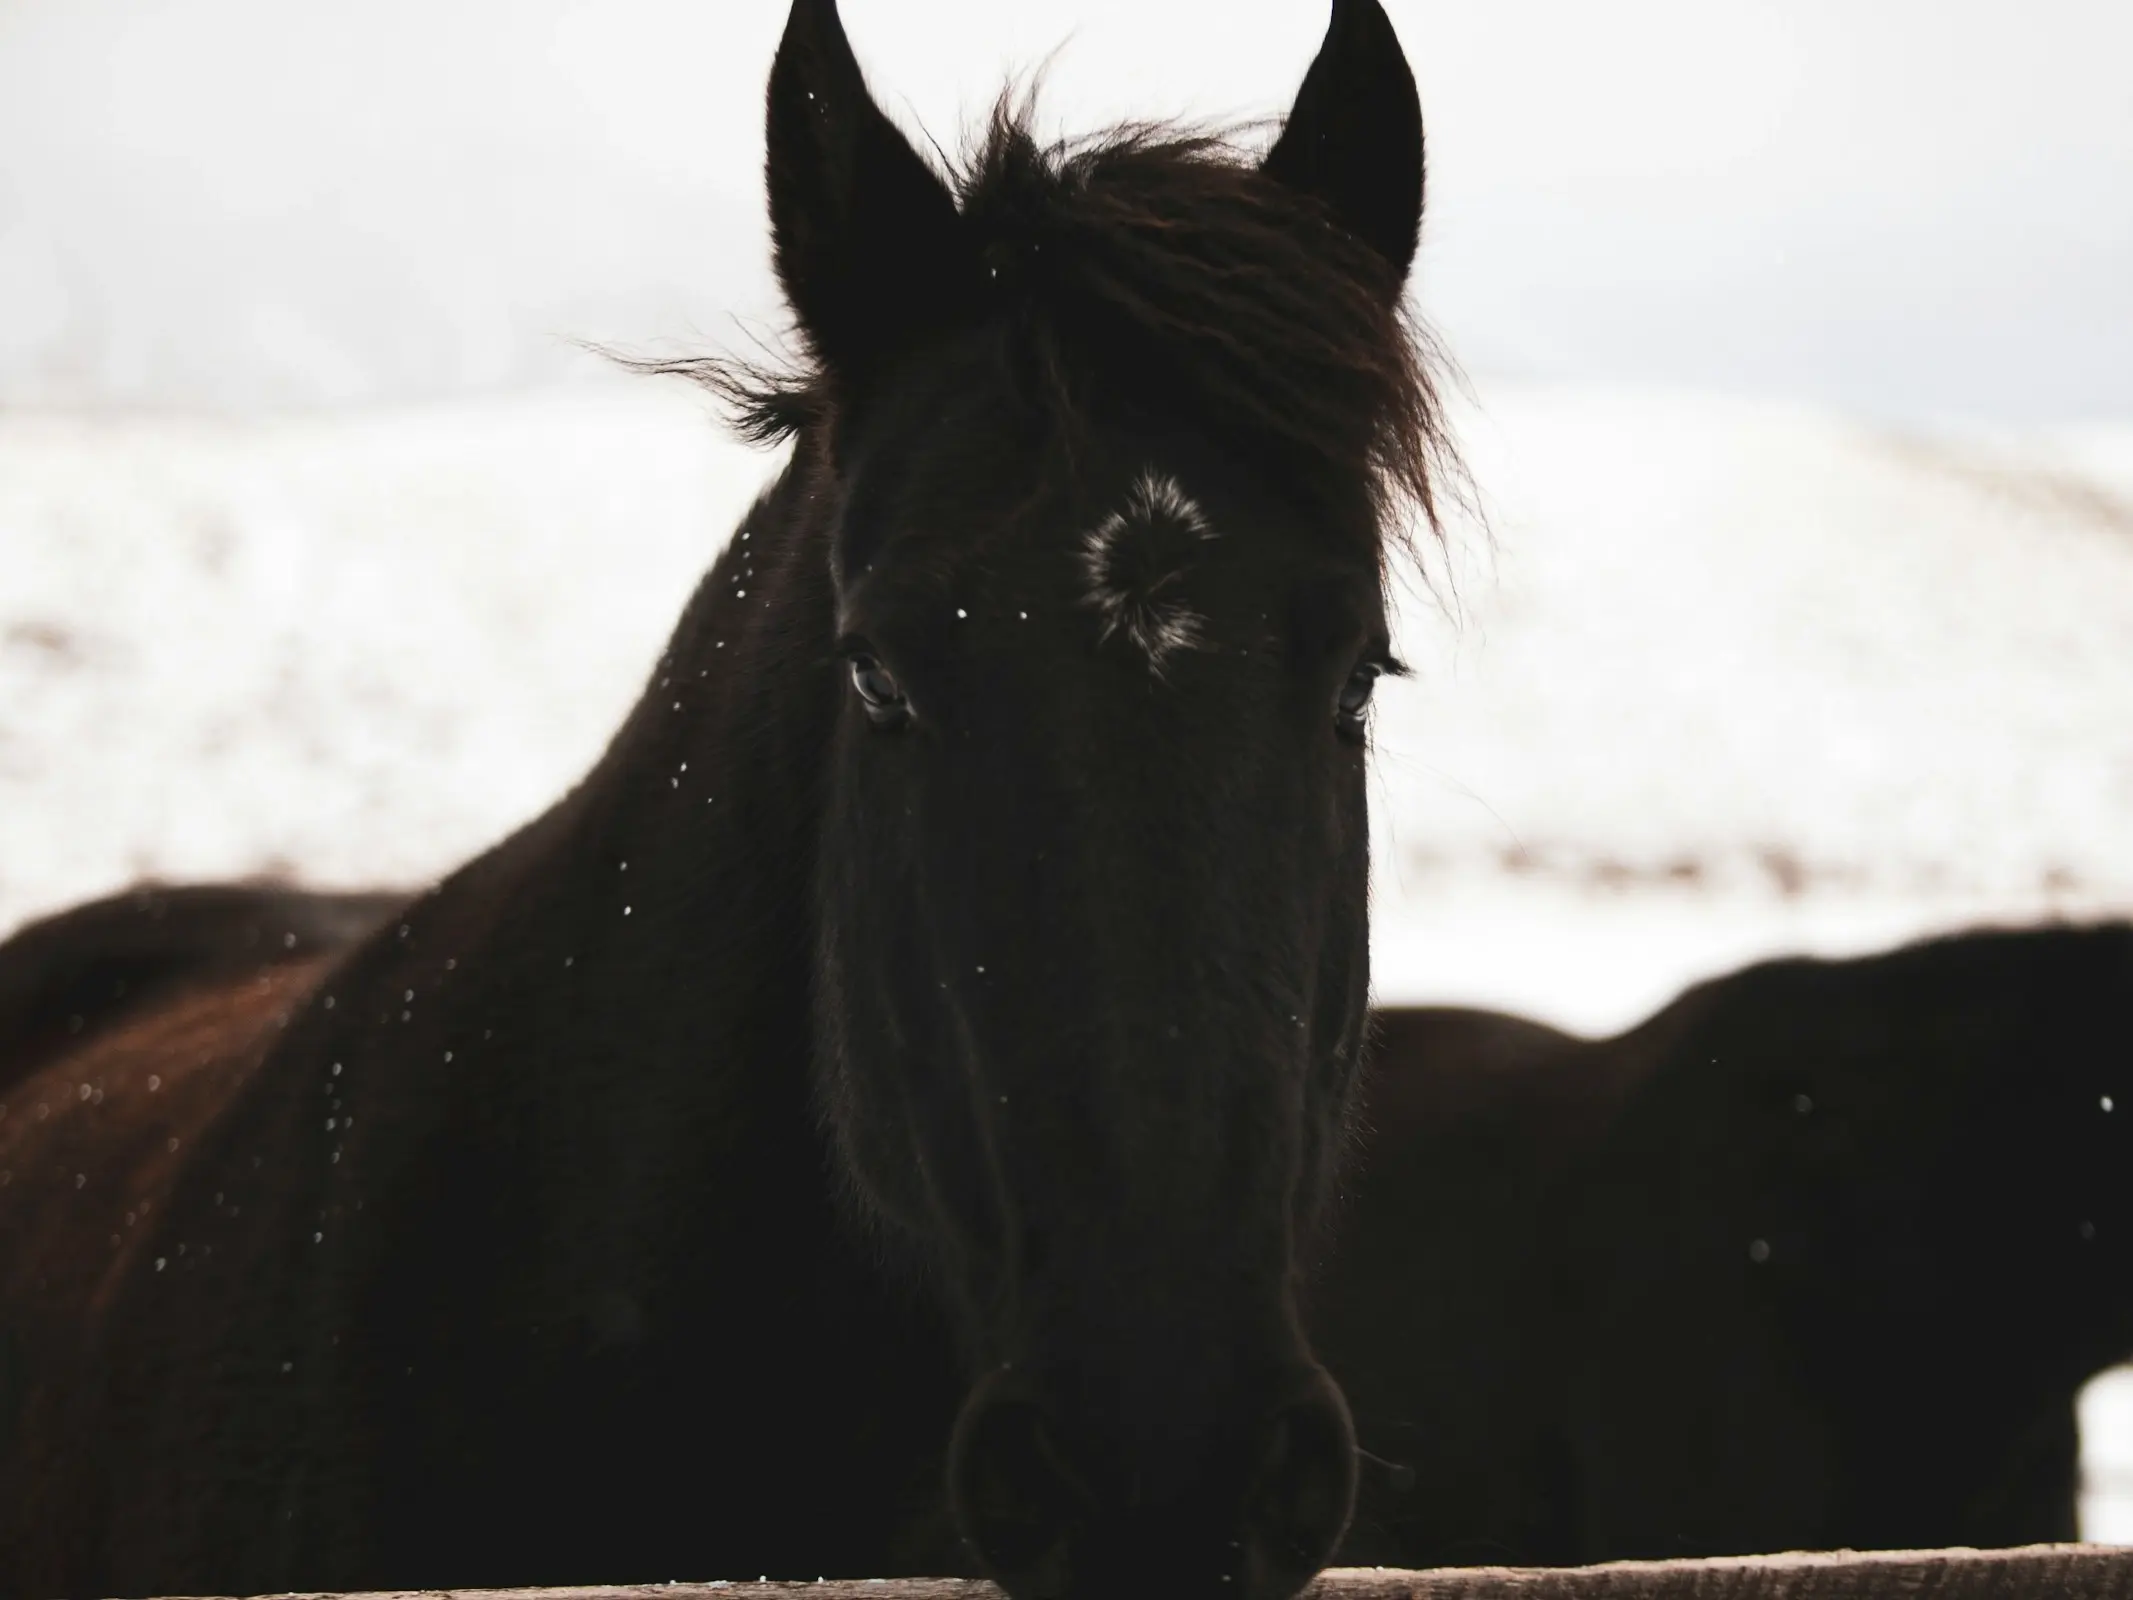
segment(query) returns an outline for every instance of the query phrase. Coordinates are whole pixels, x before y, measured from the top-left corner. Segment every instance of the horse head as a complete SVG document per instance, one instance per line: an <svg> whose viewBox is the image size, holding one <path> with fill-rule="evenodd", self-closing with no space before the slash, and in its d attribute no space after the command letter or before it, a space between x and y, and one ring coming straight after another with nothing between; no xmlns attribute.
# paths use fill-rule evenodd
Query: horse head
<svg viewBox="0 0 2133 1600"><path fill-rule="evenodd" d="M760 432L796 432L800 515L816 533L838 634L816 874L816 1100L854 1209L936 1290L961 1334L971 1382L949 1449L949 1493L961 1534L1014 1595L1290 1595L1330 1557L1351 1513L1356 1446L1342 1393L1311 1352L1296 1303L1342 1152L1368 997L1366 739L1374 683L1394 671L1382 584L1401 509L1428 496L1439 413L1400 299L1422 212L1423 138L1414 81L1377 0L1342 0L1278 141L1257 160L1210 136L1141 129L1048 148L1006 107L963 172L944 179L872 101L831 0L796 0L769 82L767 174L776 266L807 355L803 372L745 390Z"/></svg>

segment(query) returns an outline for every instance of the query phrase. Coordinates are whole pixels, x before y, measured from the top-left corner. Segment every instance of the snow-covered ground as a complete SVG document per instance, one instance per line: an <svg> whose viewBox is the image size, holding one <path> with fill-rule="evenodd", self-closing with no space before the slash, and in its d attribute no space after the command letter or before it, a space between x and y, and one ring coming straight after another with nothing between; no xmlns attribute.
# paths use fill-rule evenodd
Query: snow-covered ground
<svg viewBox="0 0 2133 1600"><path fill-rule="evenodd" d="M1625 1024L1692 980L1783 949L1862 950L1958 923L2133 911L2133 424L2027 436L1911 437L1794 410L1652 390L1491 387L1461 421L1490 526L1466 522L1404 603L1401 644L1417 675L1384 691L1379 729L1377 961L1381 997L1498 1004L1594 1032ZM447 867L543 806L586 766L633 697L687 592L773 464L726 441L688 389L621 379L503 397L258 422L0 411L0 927L134 880L283 872L320 884L414 883ZM2099 1383L2087 1408L2091 1535L2133 1539L2133 1377Z"/></svg>
<svg viewBox="0 0 2133 1600"><path fill-rule="evenodd" d="M727 439L686 391L637 384L276 424L0 413L0 926L144 875L178 879L284 870L321 883L419 882L543 808L592 760L627 706L686 597L769 467Z"/></svg>
<svg viewBox="0 0 2133 1600"><path fill-rule="evenodd" d="M1693 977L1782 949L1865 950L1934 928L1983 920L2133 912L2133 425L2057 436L1933 438L1887 432L1797 410L1663 392L1495 389L1462 430L1490 508L1493 543L1457 528L1450 571L1407 609L1407 649L1419 673L1387 694L1380 729L1380 988L1389 998L1480 998L1592 1031L1621 1026Z"/></svg>
<svg viewBox="0 0 2133 1600"><path fill-rule="evenodd" d="M2028 438L1920 439L1809 414L1671 393L1497 388L1463 425L1491 523L1455 525L1449 554L1406 583L1401 645L1417 674L1383 690L1377 771L1379 984L1386 999L1484 999L1593 1031L1625 1024L1688 980L1778 948L1862 949L1959 921L2133 912L2133 429ZM418 879L450 864L547 802L590 760L635 694L686 593L774 464L726 439L688 388L622 380L493 399L265 422L0 412L0 926L146 873L177 878L282 868L335 883Z"/></svg>

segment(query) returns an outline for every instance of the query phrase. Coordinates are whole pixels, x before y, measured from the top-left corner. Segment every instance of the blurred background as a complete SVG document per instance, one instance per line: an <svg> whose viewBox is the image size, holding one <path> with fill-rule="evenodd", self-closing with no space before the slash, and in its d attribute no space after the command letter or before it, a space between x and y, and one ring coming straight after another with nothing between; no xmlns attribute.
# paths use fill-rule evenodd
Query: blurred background
<svg viewBox="0 0 2133 1600"><path fill-rule="evenodd" d="M2133 913L2133 85L2133 8L2108 0L1771 0L1386 0L1419 74L1430 132L1430 208L1414 299L1468 377L1457 408L1478 505L1406 589L1401 646L1419 672L1382 697L1376 775L1380 996L1502 1006L1595 1034L1628 1025L1688 982L1777 951L1859 952L1957 925ZM728 442L691 390L616 374L583 340L661 354L739 345L780 328L759 197L761 84L784 16L783 0L0 0L0 927L133 880L278 872L321 883L421 882L546 805L588 763L631 700L684 597L774 463ZM843 0L853 42L891 114L952 152L1007 78L1047 63L1044 123L1075 131L1130 113L1261 120L1285 108L1326 20L1313 0ZM2084 1413L2091 1537L2133 1537L2133 1390L2115 1376L2092 1387Z"/></svg>

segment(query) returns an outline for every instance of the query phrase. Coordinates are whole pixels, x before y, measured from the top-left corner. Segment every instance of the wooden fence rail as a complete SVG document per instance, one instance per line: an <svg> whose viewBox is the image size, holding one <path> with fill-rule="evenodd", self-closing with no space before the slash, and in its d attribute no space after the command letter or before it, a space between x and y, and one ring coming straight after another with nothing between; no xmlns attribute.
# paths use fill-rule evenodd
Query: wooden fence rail
<svg viewBox="0 0 2133 1600"><path fill-rule="evenodd" d="M1814 1554L1605 1565L1572 1569L1465 1568L1416 1571L1381 1568L1338 1569L1322 1575L1304 1600L2033 1600L2133 1600L2133 1549L2058 1544L2023 1549ZM374 1596L305 1596L287 1600L1001 1600L989 1583L965 1580L841 1580L810 1583L677 1583L658 1586L410 1593Z"/></svg>

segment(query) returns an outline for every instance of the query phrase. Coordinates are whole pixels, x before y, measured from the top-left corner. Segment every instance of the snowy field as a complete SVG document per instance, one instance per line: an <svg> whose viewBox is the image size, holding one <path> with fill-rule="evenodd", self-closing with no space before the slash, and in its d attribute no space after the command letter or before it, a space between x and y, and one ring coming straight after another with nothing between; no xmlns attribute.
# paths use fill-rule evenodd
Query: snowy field
<svg viewBox="0 0 2133 1600"><path fill-rule="evenodd" d="M1383 690L1376 779L1380 996L1500 1004L1590 1032L1623 1026L1693 979L1778 950L1858 951L1964 922L2133 913L2133 427L2054 436L1928 440L1806 413L1667 393L1497 387L1463 421L1489 524L1455 525L1449 550L1404 580L1400 643L1417 674ZM0 926L133 880L288 872L319 883L421 882L534 813L587 766L635 694L684 597L774 463L727 440L686 387L622 380L502 398L271 421L0 412Z"/></svg>
<svg viewBox="0 0 2133 1600"><path fill-rule="evenodd" d="M1966 922L2133 913L2133 430L1927 440L1799 412L1670 393L1495 388L1463 428L1490 520L1454 526L1449 551L1403 581L1401 644L1417 675L1383 691L1376 770L1380 996L1499 1004L1589 1032L1624 1026L1692 979L1782 950L1859 951ZM622 380L495 399L264 422L19 412L0 415L0 926L135 879L289 872L320 883L420 882L537 811L589 763L633 696L680 603L773 463L726 440L686 388Z"/></svg>
<svg viewBox="0 0 2133 1600"><path fill-rule="evenodd" d="M1387 694L1380 730L1379 985L1387 998L1480 1000L1598 1032L1639 1017L1689 979L1787 949L1853 953L1956 924L2133 912L2133 472L2133 427L2022 437L1909 436L1782 407L1653 392L1493 389L1463 428L1494 541L1455 529L1450 570L1406 608L1406 648L1419 673Z"/></svg>
<svg viewBox="0 0 2133 1600"><path fill-rule="evenodd" d="M143 877L196 878L279 872L326 884L420 883L543 808L589 764L631 700L697 576L715 555L768 465L727 441L685 391L636 385L283 423L0 413L0 925Z"/></svg>
<svg viewBox="0 0 2133 1600"><path fill-rule="evenodd" d="M1914 437L1796 410L1652 390L1490 387L1461 420L1489 521L1455 526L1449 551L1405 582L1400 646L1418 672L1383 694L1375 771L1379 995L1504 1006L1592 1032L1624 1026L1692 980L1783 950L1860 951L1963 923L2133 912L2133 429ZM687 592L773 464L726 441L688 389L618 380L484 399L268 421L0 411L0 927L133 881L280 874L317 884L421 883L543 807L591 761L631 700ZM2133 1539L2133 1376L2097 1384L2086 1408L2090 1536Z"/></svg>

